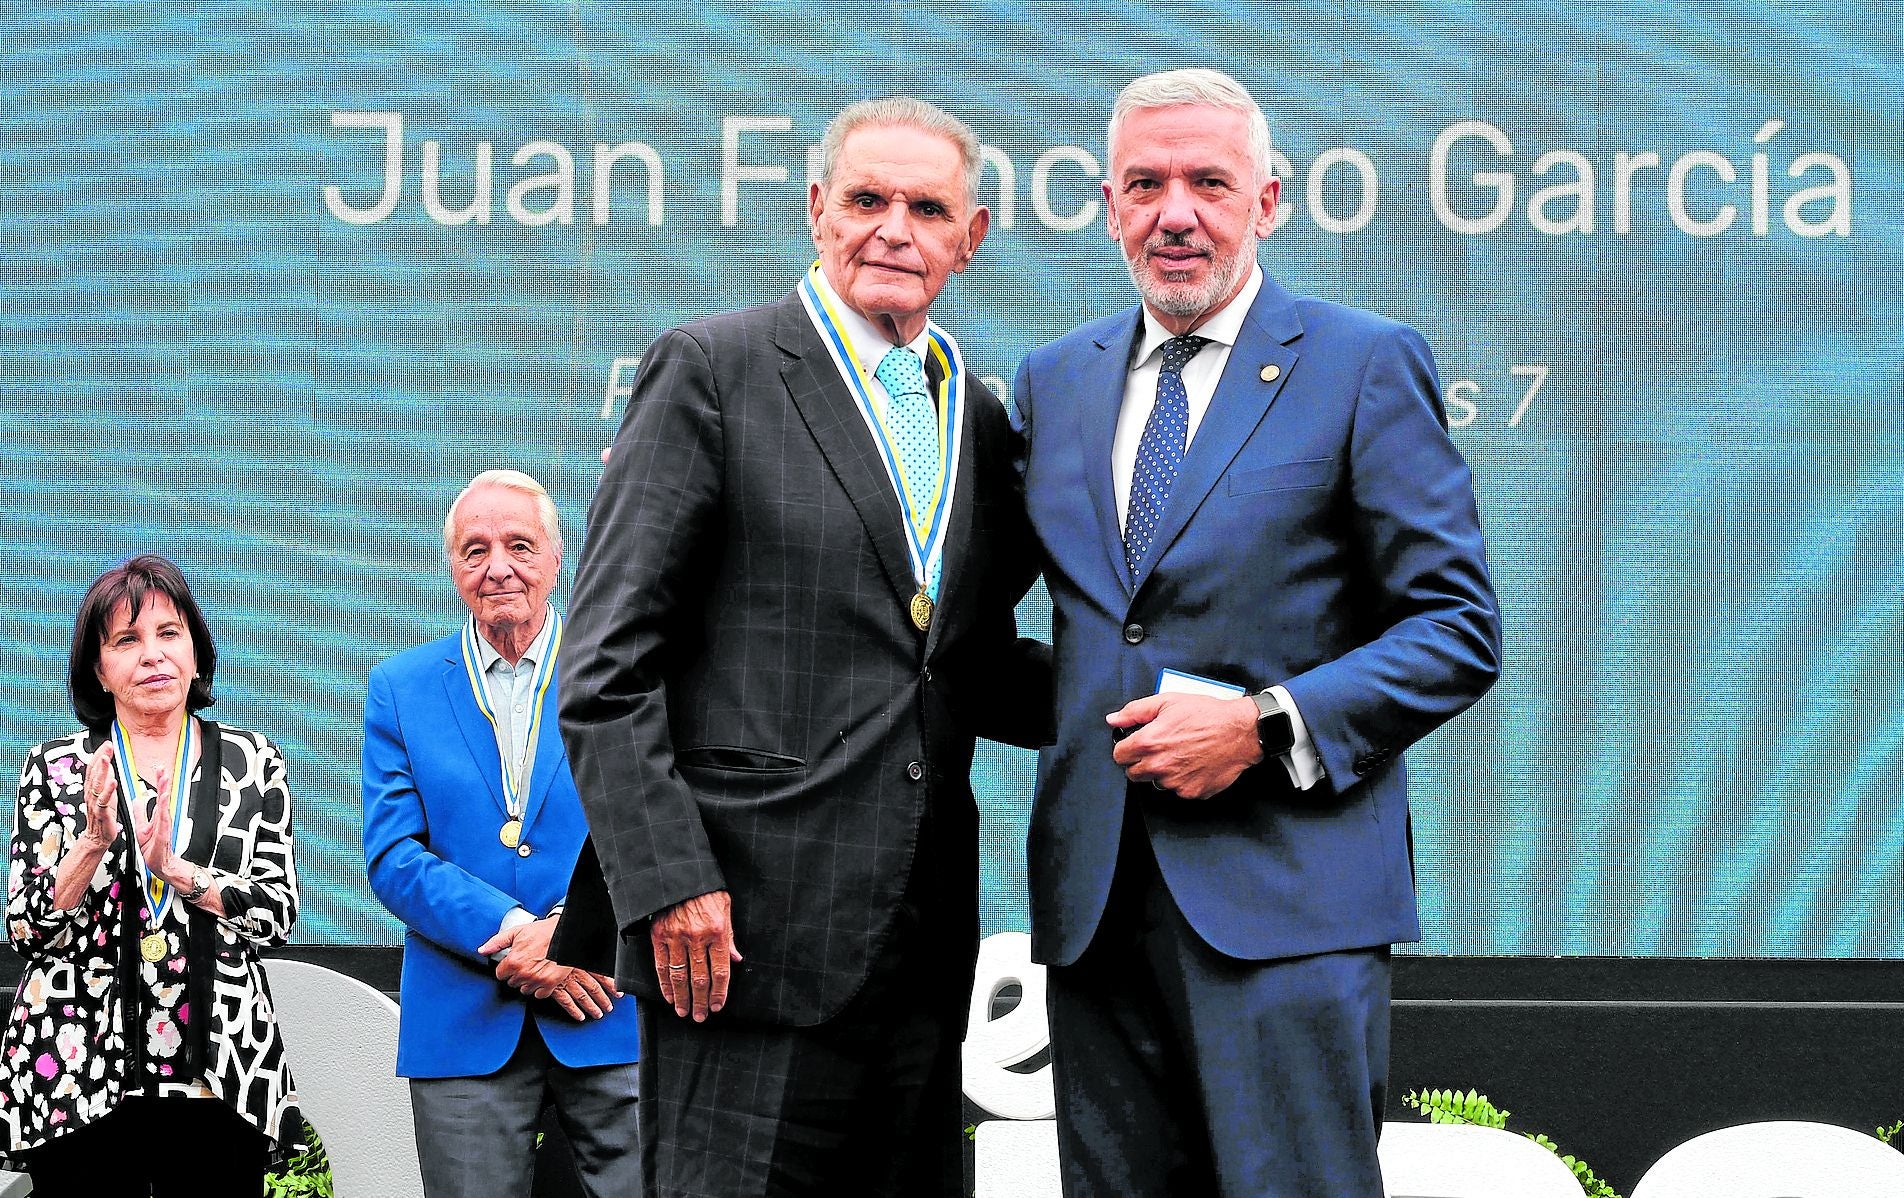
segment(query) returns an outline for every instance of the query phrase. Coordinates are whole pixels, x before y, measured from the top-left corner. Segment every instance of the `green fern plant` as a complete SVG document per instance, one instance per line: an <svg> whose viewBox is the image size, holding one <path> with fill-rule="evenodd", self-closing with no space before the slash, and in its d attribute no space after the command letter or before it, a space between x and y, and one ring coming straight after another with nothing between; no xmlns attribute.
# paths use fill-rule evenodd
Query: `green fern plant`
<svg viewBox="0 0 1904 1198"><path fill-rule="evenodd" d="M1435 1124L1466 1124L1504 1130L1510 1112L1496 1108L1485 1096L1474 1091L1424 1090L1409 1092L1403 1099L1404 1105L1417 1110Z"/></svg>
<svg viewBox="0 0 1904 1198"><path fill-rule="evenodd" d="M1880 1141L1904 1153L1904 1118L1889 1127L1880 1127L1876 1129L1875 1134Z"/></svg>
<svg viewBox="0 0 1904 1198"><path fill-rule="evenodd" d="M265 1180L266 1198L335 1198L334 1182L327 1153L315 1129L306 1120L303 1125L302 1151L291 1155L280 1168L267 1173Z"/></svg>
<svg viewBox="0 0 1904 1198"><path fill-rule="evenodd" d="M1464 1092L1457 1090L1429 1090L1411 1091L1403 1097L1403 1104L1427 1117L1432 1124L1466 1124L1506 1130L1509 1111L1497 1108L1486 1096L1470 1089ZM1563 1153L1553 1141L1542 1133L1521 1133L1527 1138L1556 1155L1571 1171L1587 1198L1623 1198L1612 1186L1597 1176L1587 1164L1570 1154Z"/></svg>

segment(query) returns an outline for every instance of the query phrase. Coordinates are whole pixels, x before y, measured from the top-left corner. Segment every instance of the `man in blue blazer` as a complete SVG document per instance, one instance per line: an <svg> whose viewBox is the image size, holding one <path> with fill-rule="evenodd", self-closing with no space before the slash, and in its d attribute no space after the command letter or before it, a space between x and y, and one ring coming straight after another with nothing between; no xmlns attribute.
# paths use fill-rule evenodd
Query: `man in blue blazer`
<svg viewBox="0 0 1904 1198"><path fill-rule="evenodd" d="M1121 93L1109 127L1108 223L1144 302L1032 352L1019 371L1014 397L1028 440L1026 491L1054 607L1058 740L1042 754L1028 853L1035 955L1046 964L1066 1194L1380 1197L1376 1144L1386 1085L1390 944L1418 938L1403 749L1480 698L1497 676L1499 627L1468 469L1449 437L1429 350L1415 331L1375 315L1290 294L1259 270L1255 242L1272 231L1277 195L1265 118L1247 91L1219 72L1191 70L1144 77Z"/></svg>
<svg viewBox="0 0 1904 1198"><path fill-rule="evenodd" d="M571 1144L585 1193L602 1196L638 1193L635 1010L605 977L551 962L548 947L586 828L558 725L556 659L562 620L547 600L560 570L562 547L554 504L536 480L516 471L492 470L476 477L451 506L443 536L451 573L472 617L458 633L405 651L374 668L369 679L363 761L364 848L372 890L406 926L397 1072L409 1078L424 1190L434 1198L530 1193L537 1122L544 1104L553 1104Z"/></svg>

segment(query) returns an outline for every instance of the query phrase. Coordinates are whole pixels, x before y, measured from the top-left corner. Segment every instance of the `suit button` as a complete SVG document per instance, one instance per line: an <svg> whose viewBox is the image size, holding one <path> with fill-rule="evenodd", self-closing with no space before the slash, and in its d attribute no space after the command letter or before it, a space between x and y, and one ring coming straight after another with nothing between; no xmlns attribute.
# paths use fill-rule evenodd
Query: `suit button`
<svg viewBox="0 0 1904 1198"><path fill-rule="evenodd" d="M1128 644L1135 645L1141 643L1145 638L1146 632L1142 625L1135 623L1129 623L1123 629L1123 638Z"/></svg>
<svg viewBox="0 0 1904 1198"><path fill-rule="evenodd" d="M906 775L912 782L918 782L922 780L925 774L925 769L919 761L912 761L906 767Z"/></svg>
<svg viewBox="0 0 1904 1198"><path fill-rule="evenodd" d="M932 671L928 668L922 668L922 681L926 683L931 683L933 679Z"/></svg>

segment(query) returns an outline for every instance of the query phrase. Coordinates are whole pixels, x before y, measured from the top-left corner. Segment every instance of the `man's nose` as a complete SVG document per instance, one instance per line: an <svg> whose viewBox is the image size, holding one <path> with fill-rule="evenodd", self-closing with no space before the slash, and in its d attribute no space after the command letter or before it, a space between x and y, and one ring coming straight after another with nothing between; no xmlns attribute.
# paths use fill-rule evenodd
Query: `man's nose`
<svg viewBox="0 0 1904 1198"><path fill-rule="evenodd" d="M1173 180L1166 184L1163 202L1159 214L1159 226L1164 232L1181 233L1194 229L1198 223L1198 217L1193 197L1187 184L1180 180Z"/></svg>
<svg viewBox="0 0 1904 1198"><path fill-rule="evenodd" d="M904 203L892 203L887 206L877 229L878 235L887 244L896 246L910 244L910 208Z"/></svg>

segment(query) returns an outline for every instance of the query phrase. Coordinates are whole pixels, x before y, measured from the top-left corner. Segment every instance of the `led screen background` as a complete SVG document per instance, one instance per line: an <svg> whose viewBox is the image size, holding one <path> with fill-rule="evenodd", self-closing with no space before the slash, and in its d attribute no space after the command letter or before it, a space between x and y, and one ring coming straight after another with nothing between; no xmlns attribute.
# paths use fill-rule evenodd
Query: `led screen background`
<svg viewBox="0 0 1904 1198"><path fill-rule="evenodd" d="M1110 99L1137 73L1214 64L1251 86L1272 120L1288 217L1261 250L1265 268L1295 289L1378 310L1421 328L1436 352L1457 440L1472 463L1506 622L1506 674L1482 704L1409 755L1428 953L1885 956L1903 947L1902 398L1900 390L1900 6L1606 3L1578 16L1544 4L729 4L9 4L0 13L1 398L6 501L0 511L1 743L11 755L72 725L62 686L71 615L90 577L147 547L179 559L206 606L221 652L217 717L273 734L292 762L307 944L395 943L397 930L362 883L357 779L364 677L378 659L451 629L463 613L441 564L440 516L463 481L493 464L528 469L556 495L575 564L588 500L639 354L675 322L784 295L813 254L803 221L809 147L847 101L913 91L965 116L985 141L992 236L936 313L1001 391L1027 348L1132 300L1096 191ZM981 755L986 930L1024 928L1022 839L1031 772L1022 753Z"/></svg>

